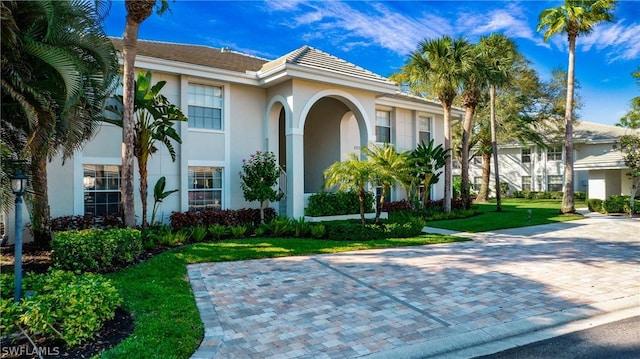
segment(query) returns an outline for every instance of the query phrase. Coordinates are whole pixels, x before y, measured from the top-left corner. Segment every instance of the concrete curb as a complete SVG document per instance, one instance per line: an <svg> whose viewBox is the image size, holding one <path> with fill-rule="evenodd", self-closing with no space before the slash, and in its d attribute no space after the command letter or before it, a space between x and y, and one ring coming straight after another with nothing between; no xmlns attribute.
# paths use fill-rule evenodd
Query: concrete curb
<svg viewBox="0 0 640 359"><path fill-rule="evenodd" d="M600 325L640 315L640 294L608 301L569 309L540 316L532 317L454 335L446 335L408 346L373 353L363 357L372 359L395 358L469 358L492 354L515 347L532 343Z"/></svg>

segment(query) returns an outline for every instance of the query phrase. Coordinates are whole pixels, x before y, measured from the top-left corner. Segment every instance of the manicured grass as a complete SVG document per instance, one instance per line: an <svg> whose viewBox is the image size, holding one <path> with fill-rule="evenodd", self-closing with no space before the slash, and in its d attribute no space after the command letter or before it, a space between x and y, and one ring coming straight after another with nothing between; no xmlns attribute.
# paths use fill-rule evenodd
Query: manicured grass
<svg viewBox="0 0 640 359"><path fill-rule="evenodd" d="M125 302L125 308L135 317L135 332L119 345L100 356L105 358L188 358L197 348L202 340L204 331L186 273L186 264L205 262L232 261L323 253L333 253L366 249L408 246L464 241L465 239L451 236L431 235L422 235L417 237L398 239L388 239L363 242L334 241L287 238L268 238L232 240L195 244L177 248L163 253L143 263L108 276L118 288Z"/></svg>
<svg viewBox="0 0 640 359"><path fill-rule="evenodd" d="M504 199L502 205L502 212L496 212L496 206L495 202L483 204L476 204L481 214L468 218L427 222L427 226L465 232L478 232L491 231L501 229L512 228L573 220L583 218L583 216L578 214L574 215L562 215L558 213L562 202L558 200L535 200L513 199ZM531 212L531 217L529 221L529 209Z"/></svg>

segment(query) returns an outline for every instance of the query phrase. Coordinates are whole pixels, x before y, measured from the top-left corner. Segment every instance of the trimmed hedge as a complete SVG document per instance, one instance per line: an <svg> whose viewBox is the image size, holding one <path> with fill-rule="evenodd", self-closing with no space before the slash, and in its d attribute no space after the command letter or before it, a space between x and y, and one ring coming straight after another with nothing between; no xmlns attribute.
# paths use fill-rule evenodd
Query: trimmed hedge
<svg viewBox="0 0 640 359"><path fill-rule="evenodd" d="M390 238L404 238L416 236L421 234L426 222L419 218L411 218L405 222L382 222L378 224L367 224L363 225L360 221L356 220L344 221L338 221L322 222L325 226L326 232L325 237L330 240L341 241L366 241Z"/></svg>
<svg viewBox="0 0 640 359"><path fill-rule="evenodd" d="M12 274L1 274L0 279L0 291L1 295L0 308L1 317L0 322L0 331L5 335L16 332L20 332L20 327L26 330L29 335L61 339L69 346L77 345L90 338L103 326L104 322L114 317L116 308L120 306L122 302L117 290L109 280L100 275L88 273L80 274L58 270L53 270L43 274L36 274L28 273L23 280L23 293L31 293L16 304L13 300L14 288L14 278Z"/></svg>
<svg viewBox="0 0 640 359"><path fill-rule="evenodd" d="M237 210L209 210L199 211L177 212L172 212L170 216L170 226L173 231L178 231L183 228L203 226L208 227L211 225L221 225L229 227L245 225L248 226L258 226L261 222L259 209L241 209ZM268 222L276 217L276 211L272 208L265 208L265 222Z"/></svg>
<svg viewBox="0 0 640 359"><path fill-rule="evenodd" d="M119 215L113 214L102 216L97 216L97 217L90 213L84 215L68 216L62 216L51 219L51 229L53 232L57 232L73 230L79 230L95 228L107 229L116 228L122 228L124 227L122 219Z"/></svg>
<svg viewBox="0 0 640 359"><path fill-rule="evenodd" d="M354 191L345 191L331 192L323 191L310 196L308 206L305 210L305 214L312 217L337 215L360 214L360 205L358 193ZM364 207L366 213L374 212L374 197L373 192L365 192Z"/></svg>
<svg viewBox="0 0 640 359"><path fill-rule="evenodd" d="M140 231L136 229L124 228L122 229L92 229L67 231L56 233L51 243L53 266L59 269L84 272L106 272L115 267L134 262L142 252L142 241Z"/></svg>

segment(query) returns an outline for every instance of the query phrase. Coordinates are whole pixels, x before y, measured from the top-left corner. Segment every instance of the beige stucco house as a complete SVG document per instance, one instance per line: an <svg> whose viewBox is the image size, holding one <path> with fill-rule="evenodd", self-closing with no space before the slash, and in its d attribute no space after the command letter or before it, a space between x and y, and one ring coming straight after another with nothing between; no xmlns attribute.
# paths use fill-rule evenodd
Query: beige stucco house
<svg viewBox="0 0 640 359"><path fill-rule="evenodd" d="M296 218L304 216L305 200L311 194L320 191L323 185L323 171L331 164L344 158L348 152L358 152L370 142L390 142L400 151L413 149L419 141L434 138L437 143L443 143L443 113L439 103L401 94L396 84L381 76L312 47L304 46L271 61L233 51L202 46L140 40L135 66L142 71L153 71L153 82L167 81L162 93L173 103L181 107L190 120L177 125L183 144L176 145L177 159L174 163L164 147L150 158L148 181L151 189L147 203L153 205L152 187L161 175L167 178L167 189L179 189L177 193L164 200L159 215L166 221L171 212L205 208L235 209L257 207L257 203L245 203L239 180L243 160L259 149L275 152L284 172L279 185L287 193L281 202L272 204L281 214ZM98 215L117 211L120 199L121 129L109 124L103 124L95 137L63 165L60 159L55 159L48 165L51 213L52 217L93 213ZM432 189L432 197L439 200L444 194L442 181ZM399 190L391 194L391 199L401 199L404 193ZM141 205L138 197L136 204L137 217L140 223ZM120 39L112 39L118 49L122 46ZM464 114L458 110L454 115L460 117Z"/></svg>
<svg viewBox="0 0 640 359"><path fill-rule="evenodd" d="M621 152L613 150L613 145L622 135L634 130L608 125L580 121L574 128L574 190L586 192L589 198L605 199L612 195L630 195L631 181L626 175L629 170L624 163ZM499 145L498 155L501 182L509 184L510 192L518 190L545 191L563 191L565 158L563 152L564 145L560 142L549 141L546 148L533 144L523 144L516 142ZM475 188L479 189L481 181L482 166L480 161L474 160L470 165L470 178Z"/></svg>

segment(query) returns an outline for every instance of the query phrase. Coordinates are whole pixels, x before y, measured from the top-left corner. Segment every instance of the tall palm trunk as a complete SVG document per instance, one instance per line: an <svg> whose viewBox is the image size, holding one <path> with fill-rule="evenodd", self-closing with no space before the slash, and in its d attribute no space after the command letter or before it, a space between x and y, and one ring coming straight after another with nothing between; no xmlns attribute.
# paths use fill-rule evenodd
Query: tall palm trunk
<svg viewBox="0 0 640 359"><path fill-rule="evenodd" d="M495 103L496 91L495 86L491 85L490 88L490 120L491 134L492 148L494 163L495 182L496 200L496 211L499 212L502 210L501 205L501 190L499 170L498 154L497 143L496 120L495 107Z"/></svg>
<svg viewBox="0 0 640 359"><path fill-rule="evenodd" d="M138 166L139 176L140 174L139 183L139 192L141 197L142 211L142 227L146 227L148 225L147 216L148 211L147 210L148 183L148 169L147 171L148 156L143 155L139 157Z"/></svg>
<svg viewBox="0 0 640 359"><path fill-rule="evenodd" d="M361 222L363 225L366 224L365 213L364 204L365 194L365 190L362 186L358 191L360 208L360 214Z"/></svg>
<svg viewBox="0 0 640 359"><path fill-rule="evenodd" d="M444 169L444 198L443 211L446 213L451 212L452 192L452 161L451 156L448 156L445 162ZM444 147L445 151L451 151L451 101L442 101L441 99L444 115Z"/></svg>
<svg viewBox="0 0 640 359"><path fill-rule="evenodd" d="M463 124L461 159L461 194L462 204L466 210L467 208L467 204L470 203L470 180L469 182L470 142L471 132L475 110L475 103L470 99L468 103L465 107L465 118Z"/></svg>
<svg viewBox="0 0 640 359"><path fill-rule="evenodd" d="M475 201L484 203L488 202L489 198L490 171L491 167L491 153L484 151L482 153L482 181L480 190ZM482 146L485 147L486 140L484 140Z"/></svg>
<svg viewBox="0 0 640 359"><path fill-rule="evenodd" d="M567 78L567 93L565 115L565 155L564 178L564 187L561 211L563 214L575 212L574 201L574 185L573 162L573 113L574 91L575 48L576 36L569 33L569 56Z"/></svg>
<svg viewBox="0 0 640 359"><path fill-rule="evenodd" d="M48 186L46 164L47 166L47 150L43 149L32 155L31 162L31 181L33 192L33 199L32 197L33 208L32 229L35 243L41 245L49 243L51 238L50 225L50 208L48 202Z"/></svg>
<svg viewBox="0 0 640 359"><path fill-rule="evenodd" d="M127 12L125 28L123 38L123 60L124 64L123 75L123 119L122 130L123 128L122 151L121 198L123 206L124 218L124 225L128 227L134 227L136 224L135 215L134 192L134 109L135 81L134 76L135 60L137 53L137 45L139 25L147 18L151 15L156 0L126 0L125 5Z"/></svg>

